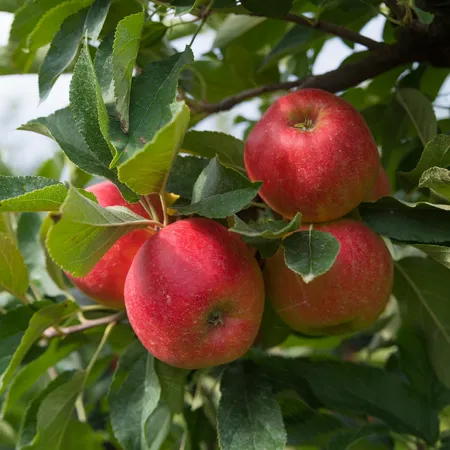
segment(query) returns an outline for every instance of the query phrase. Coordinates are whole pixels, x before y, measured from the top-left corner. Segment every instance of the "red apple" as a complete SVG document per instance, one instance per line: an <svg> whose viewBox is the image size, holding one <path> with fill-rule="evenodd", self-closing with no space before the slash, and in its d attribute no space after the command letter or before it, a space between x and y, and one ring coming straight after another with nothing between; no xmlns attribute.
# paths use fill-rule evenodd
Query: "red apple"
<svg viewBox="0 0 450 450"><path fill-rule="evenodd" d="M67 273L66 274L75 286L89 297L105 306L122 309L124 308L124 288L126 276L133 260L138 250L154 233L151 229L143 229L131 232L118 240L107 252L90 272L85 277L75 277ZM93 193L101 206L123 206L127 207L137 214L146 218L150 217L140 203L132 204L127 203L116 186L111 181L105 181L89 187L85 190Z"/></svg>
<svg viewBox="0 0 450 450"><path fill-rule="evenodd" d="M389 178L384 168L380 166L377 178L375 183L366 195L363 201L369 201L374 202L383 197L391 195L392 189Z"/></svg>
<svg viewBox="0 0 450 450"><path fill-rule="evenodd" d="M376 145L370 131L360 113L346 101L330 93L316 89L304 89L284 96L277 100L266 112L250 133L245 146L245 164L250 180L264 182L259 194L274 210L285 217L292 218L299 210L302 214L304 222L325 222L344 216L358 205L375 181L380 163Z"/></svg>
<svg viewBox="0 0 450 450"><path fill-rule="evenodd" d="M352 219L343 219L326 224L314 225L314 229L331 233L340 242L340 249L336 261L330 270L307 284L285 265L282 249L273 257L266 261L264 276L267 295L280 317L291 327L306 334L316 335L323 334L341 334L362 329L372 324L385 308L391 293L393 280L393 264L391 256L383 240L363 223Z"/></svg>
<svg viewBox="0 0 450 450"><path fill-rule="evenodd" d="M140 341L157 358L173 366L189 369L195 369L227 363L241 356L249 349L256 337L264 309L264 284L260 269L255 259L242 240L223 226L211 220L195 218L173 223L161 230L140 249L129 271L125 287L125 301L129 320Z"/></svg>

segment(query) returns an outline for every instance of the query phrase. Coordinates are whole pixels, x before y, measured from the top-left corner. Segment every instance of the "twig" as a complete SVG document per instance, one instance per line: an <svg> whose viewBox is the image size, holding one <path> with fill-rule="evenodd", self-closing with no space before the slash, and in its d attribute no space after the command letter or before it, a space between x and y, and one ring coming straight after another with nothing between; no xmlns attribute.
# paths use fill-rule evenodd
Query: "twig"
<svg viewBox="0 0 450 450"><path fill-rule="evenodd" d="M197 36L200 32L209 15L209 13L213 4L213 1L210 1L208 5L202 10L201 15L201 22L198 28L193 35L191 40L189 44L189 47L193 47L192 46Z"/></svg>
<svg viewBox="0 0 450 450"><path fill-rule="evenodd" d="M319 20L315 21L299 15L289 14L283 17L283 20L295 23L304 26L323 31L324 32L336 36L354 43L360 44L371 50L383 48L386 44L378 42L374 40L348 29L339 25L333 23L321 21Z"/></svg>
<svg viewBox="0 0 450 450"><path fill-rule="evenodd" d="M60 336L65 336L76 333L81 332L93 328L121 321L126 317L126 312L119 312L119 313L97 319L89 320L87 322L67 327L59 328L58 330L53 327L46 329L43 334L43 337L49 339Z"/></svg>

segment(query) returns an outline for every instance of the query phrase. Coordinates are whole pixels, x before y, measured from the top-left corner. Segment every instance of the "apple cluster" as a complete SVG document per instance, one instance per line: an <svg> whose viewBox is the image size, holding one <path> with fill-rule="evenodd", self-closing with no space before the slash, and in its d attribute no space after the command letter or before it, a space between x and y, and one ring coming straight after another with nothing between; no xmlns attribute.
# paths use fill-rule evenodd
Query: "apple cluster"
<svg viewBox="0 0 450 450"><path fill-rule="evenodd" d="M311 281L305 280L287 267L282 248L272 257L265 260L262 271L251 250L239 236L211 219L191 218L173 222L157 232L147 229L134 231L119 239L86 277L77 278L69 275L74 285L96 301L115 308L126 308L130 323L140 341L156 357L173 366L194 369L226 363L243 356L258 337L266 303L266 313L274 314L292 329L309 335L342 334L362 329L373 323L384 309L391 293L393 277L392 259L384 241L361 221L346 216L363 201L373 201L390 192L389 180L381 166L377 148L370 131L359 112L341 98L320 90L304 89L280 98L269 108L251 132L246 143L244 158L250 180L264 182L259 194L272 209L287 220L302 212L303 229L314 229L331 233L341 245L335 262L329 271ZM149 216L140 204L127 204L114 184L107 181L88 188L103 206L126 206L143 217ZM162 208L156 200L153 207Z"/></svg>

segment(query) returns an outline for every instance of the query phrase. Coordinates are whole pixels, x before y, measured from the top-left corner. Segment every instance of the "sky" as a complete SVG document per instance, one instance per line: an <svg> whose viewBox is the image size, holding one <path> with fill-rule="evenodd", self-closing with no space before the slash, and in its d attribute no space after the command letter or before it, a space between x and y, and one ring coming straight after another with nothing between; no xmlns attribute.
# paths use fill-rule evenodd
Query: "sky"
<svg viewBox="0 0 450 450"><path fill-rule="evenodd" d="M30 173L51 157L57 149L56 144L48 138L33 133L15 130L19 126L34 118L48 115L56 110L67 106L69 99L69 92L70 74L59 77L46 101L39 105L37 75L11 75L9 76L0 76L0 140L0 158L18 174L26 174ZM243 128L231 125L234 117L241 114L251 119L258 119L257 99L244 105L239 105L230 112L217 114L201 122L197 128L204 130L221 130L242 137ZM338 38L329 39L318 57L313 68L313 73L317 75L337 68L340 64L352 51ZM383 17L379 16L370 22L362 29L361 33L375 40L381 40L384 21ZM193 54L197 57L211 49L213 33L205 33L198 37L193 46ZM6 45L13 16L12 14L0 12L0 46ZM179 50L183 50L189 38L177 40L174 44ZM450 92L450 78L449 78L440 92ZM447 115L448 111L442 110L436 110L440 117ZM441 104L450 103L450 96L442 98ZM357 51L365 48L357 44Z"/></svg>

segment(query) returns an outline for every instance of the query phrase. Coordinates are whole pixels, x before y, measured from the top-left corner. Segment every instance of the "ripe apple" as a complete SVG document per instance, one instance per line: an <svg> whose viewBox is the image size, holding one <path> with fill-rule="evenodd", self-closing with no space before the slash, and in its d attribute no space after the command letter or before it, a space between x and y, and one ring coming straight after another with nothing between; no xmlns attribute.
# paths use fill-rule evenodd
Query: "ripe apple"
<svg viewBox="0 0 450 450"><path fill-rule="evenodd" d="M259 266L241 238L216 222L207 219L195 218L173 223L164 228L142 246L131 266L125 285L125 304L131 325L143 345L157 358L173 366L189 369L195 369L227 363L241 356L249 349L256 337L264 309L264 283Z"/></svg>
<svg viewBox="0 0 450 450"><path fill-rule="evenodd" d="M380 163L376 145L370 131L360 113L346 101L330 93L316 89L304 89L279 98L265 113L250 133L246 143L244 156L246 169L251 180L264 182L259 194L274 210L285 217L292 218L298 211L302 213L304 222L326 222L344 216L359 204L375 181Z"/></svg>
<svg viewBox="0 0 450 450"><path fill-rule="evenodd" d="M342 219L331 223L314 225L314 229L331 233L340 242L340 249L336 261L330 270L307 284L294 272L285 265L283 250L279 250L277 254L266 261L264 276L267 295L280 317L293 329L311 335L331 335L357 331L371 325L378 317L386 306L392 289L393 277L393 261L383 240L362 222L351 219Z"/></svg>
<svg viewBox="0 0 450 450"><path fill-rule="evenodd" d="M374 202L383 197L384 196L388 196L392 193L392 189L389 178L384 168L380 166L377 178L375 183L366 195L363 201L369 201Z"/></svg>
<svg viewBox="0 0 450 450"><path fill-rule="evenodd" d="M124 286L127 273L138 250L154 233L151 229L143 229L133 231L119 239L107 252L90 272L85 277L75 277L66 272L66 274L75 286L89 297L105 306L122 309L124 308ZM146 218L150 217L140 203L132 204L127 203L116 186L111 181L105 181L89 187L85 190L93 193L101 206L123 206L127 207L137 214ZM155 200L155 208L158 205Z"/></svg>

